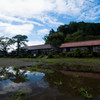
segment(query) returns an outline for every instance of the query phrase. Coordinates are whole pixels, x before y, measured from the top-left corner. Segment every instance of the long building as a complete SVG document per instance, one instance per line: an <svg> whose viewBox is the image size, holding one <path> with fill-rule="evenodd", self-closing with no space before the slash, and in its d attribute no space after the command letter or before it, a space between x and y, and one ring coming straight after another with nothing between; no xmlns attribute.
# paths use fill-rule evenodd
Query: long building
<svg viewBox="0 0 100 100"><path fill-rule="evenodd" d="M28 54L33 54L31 55L35 56L43 54L41 55L45 54L48 54L49 52L56 51L60 50L61 51L65 53L68 52L72 52L77 48L81 49L80 50L84 49L84 48L89 50L91 52L96 52L100 51L100 40L92 40L88 41L74 42L64 43L59 46L59 48L57 48L49 44L47 44L37 45L24 47L24 50L25 48Z"/></svg>
<svg viewBox="0 0 100 100"><path fill-rule="evenodd" d="M100 40L89 40L91 41L86 41L76 42L72 42L60 44L62 45L59 47L62 51L63 52L72 52L77 48L81 49L80 50L84 48L88 49L90 52L96 52L100 51Z"/></svg>
<svg viewBox="0 0 100 100"><path fill-rule="evenodd" d="M57 49L57 48L49 44L42 44L44 45L40 45L28 46L23 49L27 49L26 50L28 53L33 55L34 56L42 54L47 54L52 51L56 51Z"/></svg>

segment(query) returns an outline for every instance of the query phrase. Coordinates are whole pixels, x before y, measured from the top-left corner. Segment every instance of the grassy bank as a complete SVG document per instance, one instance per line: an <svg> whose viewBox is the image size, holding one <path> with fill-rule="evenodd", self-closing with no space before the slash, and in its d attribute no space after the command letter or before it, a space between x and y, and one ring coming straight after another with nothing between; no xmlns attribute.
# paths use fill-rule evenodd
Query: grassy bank
<svg viewBox="0 0 100 100"><path fill-rule="evenodd" d="M6 64L5 66L8 64L10 66L9 64L12 64L14 66L20 66L21 63L21 66L25 66L34 64L35 63L37 64L42 63L46 63L45 65L46 67L48 63L53 69L68 70L81 71L96 72L100 72L100 58L60 58L50 59L46 59L40 58L42 59L28 58L15 58L13 59L9 58L5 59L7 58L1 58L0 61L0 65L2 65Z"/></svg>

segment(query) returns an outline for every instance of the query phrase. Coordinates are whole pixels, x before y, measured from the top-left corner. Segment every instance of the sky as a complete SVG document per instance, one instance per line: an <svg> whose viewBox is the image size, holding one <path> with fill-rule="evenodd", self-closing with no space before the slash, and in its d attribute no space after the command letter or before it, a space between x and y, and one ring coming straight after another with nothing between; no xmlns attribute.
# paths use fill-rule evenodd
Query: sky
<svg viewBox="0 0 100 100"><path fill-rule="evenodd" d="M35 45L42 44L46 41L43 40L43 37L47 34L49 34L50 29L52 29L56 30L58 26L66 24L68 24L72 21L76 21L77 22L81 21L88 22L93 22L97 23L98 21L100 24L100 0L0 0L0 36L12 37L19 34L23 35L27 35L28 37L29 42L26 44L31 45Z"/></svg>

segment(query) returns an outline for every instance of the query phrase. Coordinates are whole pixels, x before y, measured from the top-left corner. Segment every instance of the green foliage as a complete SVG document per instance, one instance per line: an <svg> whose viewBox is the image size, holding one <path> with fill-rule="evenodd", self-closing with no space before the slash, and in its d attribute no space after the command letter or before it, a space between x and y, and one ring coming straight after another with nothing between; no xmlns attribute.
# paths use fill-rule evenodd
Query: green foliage
<svg viewBox="0 0 100 100"><path fill-rule="evenodd" d="M3 37L5 36L1 37L0 38L0 49L5 57L6 56L8 55L8 51L11 47L12 44L14 44L14 41L11 39L7 37Z"/></svg>
<svg viewBox="0 0 100 100"><path fill-rule="evenodd" d="M93 98L92 94L89 94L85 88L80 88L79 91L85 98L89 99Z"/></svg>
<svg viewBox="0 0 100 100"><path fill-rule="evenodd" d="M56 58L57 56L55 55L59 54L55 51L53 51L48 54L48 58Z"/></svg>
<svg viewBox="0 0 100 100"><path fill-rule="evenodd" d="M61 80L57 82L54 82L54 84L58 85L62 85L63 84Z"/></svg>
<svg viewBox="0 0 100 100"><path fill-rule="evenodd" d="M41 55L36 58L41 58L45 55Z"/></svg>
<svg viewBox="0 0 100 100"><path fill-rule="evenodd" d="M48 72L46 73L50 74L54 74L54 71L52 70L48 70Z"/></svg>
<svg viewBox="0 0 100 100"><path fill-rule="evenodd" d="M50 35L45 37L46 44L50 44L56 47L58 47L63 41L64 37L63 33L53 33L55 34L50 34Z"/></svg>
<svg viewBox="0 0 100 100"><path fill-rule="evenodd" d="M59 53L60 58L61 57L65 57L66 56L65 53L61 52L62 53Z"/></svg>
<svg viewBox="0 0 100 100"><path fill-rule="evenodd" d="M97 52L98 57L100 57L100 51Z"/></svg>
<svg viewBox="0 0 100 100"><path fill-rule="evenodd" d="M68 57L73 57L73 52L67 52L66 55Z"/></svg>
<svg viewBox="0 0 100 100"><path fill-rule="evenodd" d="M14 66L13 69L15 70L19 70L21 68L18 66Z"/></svg>
<svg viewBox="0 0 100 100"><path fill-rule="evenodd" d="M29 38L25 35L17 35L12 38L13 40L13 42L14 40L16 44L17 42L17 56L19 56L21 46L26 46L26 43L24 43L28 41L27 38Z"/></svg>
<svg viewBox="0 0 100 100"><path fill-rule="evenodd" d="M75 74L74 77L75 78L79 78L79 75Z"/></svg>
<svg viewBox="0 0 100 100"><path fill-rule="evenodd" d="M82 57L88 57L89 51L88 49L84 48L81 50Z"/></svg>
<svg viewBox="0 0 100 100"><path fill-rule="evenodd" d="M76 57L81 57L81 52L79 48L76 48L74 52L73 51L73 56Z"/></svg>
<svg viewBox="0 0 100 100"><path fill-rule="evenodd" d="M100 39L100 33L99 26L100 28L100 23L92 23L78 22L70 22L69 25L60 25L57 29L57 31L55 31L52 29L50 30L49 35L47 35L44 37L45 43L51 44L55 46L59 46L61 43L68 42L80 41L91 40L96 39Z"/></svg>
<svg viewBox="0 0 100 100"><path fill-rule="evenodd" d="M23 91L21 91L16 94L17 96L21 96L25 95L25 92Z"/></svg>

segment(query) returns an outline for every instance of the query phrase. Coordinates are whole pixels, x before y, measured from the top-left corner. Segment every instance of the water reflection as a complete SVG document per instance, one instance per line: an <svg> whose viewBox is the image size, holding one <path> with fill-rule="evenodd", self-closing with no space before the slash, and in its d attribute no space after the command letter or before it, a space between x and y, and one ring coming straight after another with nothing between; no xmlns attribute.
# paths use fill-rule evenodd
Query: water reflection
<svg viewBox="0 0 100 100"><path fill-rule="evenodd" d="M43 81L42 78L43 78L45 74L43 73L36 72L32 72L24 70L18 69L20 70L15 71L14 69L13 71L13 67L8 67L10 68L1 68L0 71L0 94L5 94L10 92L23 91L28 92L26 93L30 93L34 90L31 88L43 88L47 87L48 84Z"/></svg>
<svg viewBox="0 0 100 100"><path fill-rule="evenodd" d="M0 71L0 100L6 100L5 97L9 98L9 94L15 93L19 91L24 91L27 95L26 94L23 98L23 100L57 100L67 100L65 99L72 100L85 100L86 98L79 93L79 89L84 88L88 91L88 93L92 94L93 96L93 100L100 100L100 81L99 79L95 79L82 77L75 75L77 76L70 76L62 74L58 72L56 72L52 74L48 73L32 72L31 72L27 70L17 69L19 70L14 70L13 67L8 67L10 68L1 68Z"/></svg>

